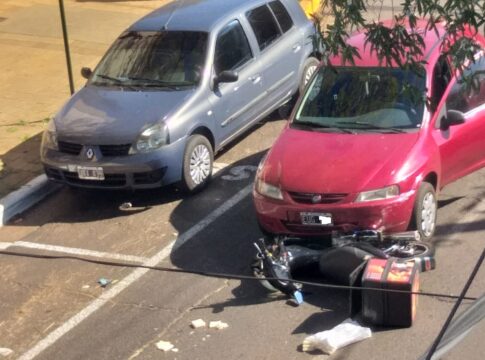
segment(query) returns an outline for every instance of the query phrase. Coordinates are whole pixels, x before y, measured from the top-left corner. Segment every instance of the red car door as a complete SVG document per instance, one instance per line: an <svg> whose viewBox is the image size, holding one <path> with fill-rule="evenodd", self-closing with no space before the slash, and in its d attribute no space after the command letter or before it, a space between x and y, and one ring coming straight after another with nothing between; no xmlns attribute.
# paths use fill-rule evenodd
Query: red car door
<svg viewBox="0 0 485 360"><path fill-rule="evenodd" d="M438 116L434 132L435 141L439 144L442 167L442 185L449 183L481 167L485 162L485 60L484 56L479 56L474 64L471 64L464 75L473 80L478 87L473 88L459 75L451 83L445 94L445 98L437 111ZM449 110L458 110L464 114L465 120L463 124L455 125L445 129L439 127L441 117Z"/></svg>

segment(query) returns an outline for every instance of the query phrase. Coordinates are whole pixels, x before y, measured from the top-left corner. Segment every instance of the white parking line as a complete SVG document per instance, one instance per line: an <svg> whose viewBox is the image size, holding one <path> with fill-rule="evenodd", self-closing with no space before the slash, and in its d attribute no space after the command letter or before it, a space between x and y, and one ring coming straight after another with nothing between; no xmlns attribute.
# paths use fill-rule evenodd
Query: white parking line
<svg viewBox="0 0 485 360"><path fill-rule="evenodd" d="M230 165L226 163L213 162L213 170L212 175L214 176L224 169Z"/></svg>
<svg viewBox="0 0 485 360"><path fill-rule="evenodd" d="M0 250L4 250L11 246L12 244L13 243L4 242L0 242Z"/></svg>
<svg viewBox="0 0 485 360"><path fill-rule="evenodd" d="M93 257L126 261L131 262L136 262L143 263L149 260L149 258L136 256L113 253L94 251L85 249L68 247L45 244L36 243L20 241L15 242L9 245L12 246L42 250L77 255Z"/></svg>
<svg viewBox="0 0 485 360"><path fill-rule="evenodd" d="M135 270L111 288L105 292L97 299L93 301L86 307L68 320L63 324L37 343L35 346L20 356L18 360L30 360L34 358L87 318L112 299L147 273L149 270L144 268L140 268ZM208 216L185 232L152 257L142 264L146 266L155 266L169 256L173 250L178 248L213 222L243 199L251 192L252 184L249 184L212 212Z"/></svg>

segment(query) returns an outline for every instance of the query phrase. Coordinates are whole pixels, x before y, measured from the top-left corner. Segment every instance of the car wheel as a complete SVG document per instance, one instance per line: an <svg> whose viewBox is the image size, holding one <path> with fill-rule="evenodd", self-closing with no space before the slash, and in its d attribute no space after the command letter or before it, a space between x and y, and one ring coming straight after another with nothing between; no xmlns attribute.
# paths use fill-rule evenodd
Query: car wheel
<svg viewBox="0 0 485 360"><path fill-rule="evenodd" d="M193 135L189 137L185 150L183 164L182 189L188 192L195 192L200 190L205 187L211 178L213 165L213 150L211 145L207 138L201 135Z"/></svg>
<svg viewBox="0 0 485 360"><path fill-rule="evenodd" d="M299 90L301 94L317 69L320 63L320 62L317 58L313 57L309 57L305 62L304 65L301 79L300 80Z"/></svg>
<svg viewBox="0 0 485 360"><path fill-rule="evenodd" d="M435 232L437 215L437 201L434 187L429 183L423 182L420 187L417 194L413 210L412 225L420 234L423 241L431 239Z"/></svg>

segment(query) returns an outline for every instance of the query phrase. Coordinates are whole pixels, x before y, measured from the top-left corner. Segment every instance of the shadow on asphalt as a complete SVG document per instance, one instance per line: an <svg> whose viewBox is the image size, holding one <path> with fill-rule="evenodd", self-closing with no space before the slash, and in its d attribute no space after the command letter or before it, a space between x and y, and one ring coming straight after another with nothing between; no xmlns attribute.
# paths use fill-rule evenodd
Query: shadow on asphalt
<svg viewBox="0 0 485 360"><path fill-rule="evenodd" d="M39 152L42 135L41 132L16 146L4 154L0 156L0 160L4 164L0 166L0 199L4 196L28 182L42 172L42 166L39 160Z"/></svg>

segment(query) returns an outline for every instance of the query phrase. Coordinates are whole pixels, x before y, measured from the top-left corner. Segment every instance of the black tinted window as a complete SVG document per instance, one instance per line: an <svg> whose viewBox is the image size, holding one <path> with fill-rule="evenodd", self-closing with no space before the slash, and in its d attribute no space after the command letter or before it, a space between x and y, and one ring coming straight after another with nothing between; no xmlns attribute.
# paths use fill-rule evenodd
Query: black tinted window
<svg viewBox="0 0 485 360"><path fill-rule="evenodd" d="M283 32L287 31L293 26L293 22L289 14L283 4L279 1L272 1L271 3L270 1L270 6L278 21Z"/></svg>
<svg viewBox="0 0 485 360"><path fill-rule="evenodd" d="M280 35L280 31L274 17L269 9L266 5L264 5L247 12L246 16L256 36L260 49L262 50L276 40Z"/></svg>
<svg viewBox="0 0 485 360"><path fill-rule="evenodd" d="M450 92L446 104L448 109L458 110L465 113L485 103L485 60L484 56L481 56L464 71L464 76L458 78Z"/></svg>
<svg viewBox="0 0 485 360"><path fill-rule="evenodd" d="M228 70L233 70L239 67L252 58L252 53L247 39L243 29L238 21L234 20L223 29L219 35L217 40L215 54L215 65L216 73Z"/></svg>

